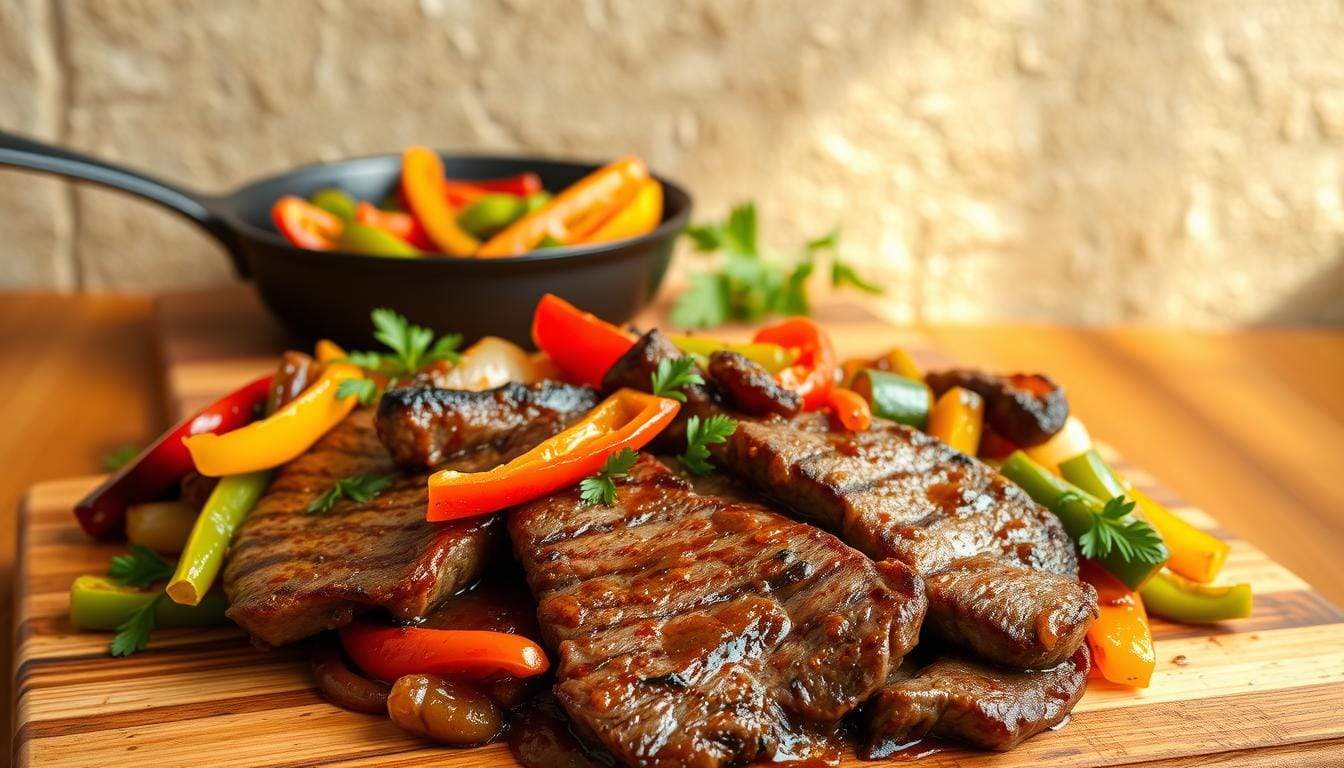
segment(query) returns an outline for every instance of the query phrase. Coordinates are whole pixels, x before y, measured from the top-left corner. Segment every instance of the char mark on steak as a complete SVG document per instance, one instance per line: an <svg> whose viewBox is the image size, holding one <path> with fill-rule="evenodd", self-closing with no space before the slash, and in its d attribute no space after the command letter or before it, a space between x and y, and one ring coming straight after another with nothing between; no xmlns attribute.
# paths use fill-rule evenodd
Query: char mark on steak
<svg viewBox="0 0 1344 768"><path fill-rule="evenodd" d="M348 623L357 613L380 606L402 621L423 619L442 600L479 579L491 559L506 547L497 515L443 523L427 523L427 474L398 475L390 487L368 502L338 500L328 512L307 513L309 505L341 480L354 475L397 474L398 469L376 435L371 409L358 409L324 436L308 452L278 470L270 486L237 533L224 570L223 585L230 604L228 615L263 645L279 646ZM472 434L459 434L461 443L478 447L449 460L444 466L463 472L488 470L520 454L579 419L584 411L575 409L512 433L506 441L486 440ZM499 433L493 422L463 422L493 435ZM499 420L516 424L515 416L504 414Z"/></svg>
<svg viewBox="0 0 1344 768"><path fill-rule="evenodd" d="M1012 671L958 658L941 658L910 676L896 675L863 709L868 741L861 755L867 759L887 758L903 746L930 735L990 750L1006 751L1030 737L1062 722L1083 694L1091 661L1086 646L1081 646L1071 656L1053 668L1042 670Z"/></svg>
<svg viewBox="0 0 1344 768"><path fill-rule="evenodd" d="M827 732L877 690L915 642L926 605L918 577L900 562L876 564L827 533L777 514L758 504L699 495L656 460L643 454L627 478L618 481L618 500L612 505L585 505L573 489L508 511L508 530L535 598L543 634L558 654L556 697L580 729L626 764L643 767L732 765L799 754L799 732Z"/></svg>
<svg viewBox="0 0 1344 768"><path fill-rule="evenodd" d="M710 447L713 459L730 474L758 492L775 499L798 516L823 526L877 561L895 558L927 578L951 569L966 578L947 580L944 590L930 590L931 614L943 617L931 625L945 640L961 644L994 663L1020 667L1048 666L1073 653L1096 611L1094 590L1077 582L1076 548L1053 515L988 466L915 429L880 419L863 432L834 432L824 414L808 413L792 419L752 417L728 410L740 420L736 432L724 443ZM649 374L661 358L677 352L656 330L650 332L614 367L606 383L648 388ZM966 590L1001 583L1002 567L994 559L1031 568L1032 587L995 600ZM705 387L689 396L681 418L727 411L717 392ZM953 630L959 626L978 626L993 629L972 640Z"/></svg>
<svg viewBox="0 0 1344 768"><path fill-rule="evenodd" d="M597 393L589 388L548 381L530 385L512 383L487 391L451 390L422 385L391 389L380 400L376 421L378 435L397 464L409 470L435 467L447 460L485 446L507 451L510 445L535 444L559 431L554 425L561 423L568 424L597 404Z"/></svg>

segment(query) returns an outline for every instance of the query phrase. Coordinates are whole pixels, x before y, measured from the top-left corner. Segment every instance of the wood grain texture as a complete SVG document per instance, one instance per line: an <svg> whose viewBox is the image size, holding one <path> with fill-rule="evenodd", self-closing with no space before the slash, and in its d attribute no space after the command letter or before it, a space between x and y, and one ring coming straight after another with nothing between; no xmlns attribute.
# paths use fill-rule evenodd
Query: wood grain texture
<svg viewBox="0 0 1344 768"><path fill-rule="evenodd" d="M933 765L1340 765L1344 749L1337 710L1344 693L1344 624L1328 598L1344 602L1344 560L1335 553L1344 536L1344 507L1330 478L1341 476L1339 383L1344 382L1344 333L1264 331L1217 335L1124 331L956 328L892 329L857 308L824 306L821 314L847 355L902 343L927 362L961 362L1047 371L1068 384L1075 409L1096 433L1150 472L1127 466L1128 474L1200 527L1257 541L1274 558L1236 538L1225 578L1252 580L1258 587L1255 617L1225 627L1195 628L1155 622L1161 664L1154 687L1138 694L1095 680L1071 724L1005 757L948 752L921 763ZM69 506L93 481L87 478L36 487L25 504L15 657L20 764L89 765L133 761L161 765L508 765L508 751L499 746L459 753L408 740L382 719L342 712L320 701L310 685L302 648L260 654L234 630L157 633L151 652L120 661L103 656L109 636L72 633L66 621L66 589L75 574L102 571L115 549L89 545L71 522ZM128 440L149 438L166 423L157 406L162 388L173 416L270 367L272 353L287 342L246 290L170 297L151 310L146 300L28 297L0 300L0 368L24 397L0 400L0 459L20 471L0 473L0 510L6 524L21 490L34 480L97 470L100 456ZM161 381L154 374L148 329L171 329L160 339ZM1197 499L1218 518L1181 503L1181 495ZM90 369L98 373L100 386L86 399ZM657 322L660 306L642 320Z"/></svg>

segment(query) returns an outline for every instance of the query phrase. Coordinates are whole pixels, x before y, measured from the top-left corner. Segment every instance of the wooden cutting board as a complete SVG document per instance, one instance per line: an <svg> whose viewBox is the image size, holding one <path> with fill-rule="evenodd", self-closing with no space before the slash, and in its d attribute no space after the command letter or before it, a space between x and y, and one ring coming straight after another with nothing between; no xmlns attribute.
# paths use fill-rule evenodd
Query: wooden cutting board
<svg viewBox="0 0 1344 768"><path fill-rule="evenodd" d="M123 660L105 656L108 634L73 633L66 620L68 585L78 574L103 572L118 546L90 544L74 523L70 507L97 479L85 478L36 485L21 510L16 609L16 757L19 765L80 766L124 764L250 766L348 765L353 766L505 766L513 763L504 745L459 751L429 746L400 732L385 718L349 713L326 703L311 685L304 647L259 652L235 629L160 631L148 651ZM1159 665L1151 688L1135 692L1094 678L1068 725L1002 756L952 749L925 759L920 765L1067 766L1132 765L1341 765L1344 761L1344 615L1297 577L1242 540L1231 539L1208 514L1183 504L1148 474L1110 455L1139 486L1193 523L1231 540L1232 552L1221 580L1253 582L1257 591L1254 617L1223 626L1187 627L1154 620ZM270 367L272 351L287 341L268 320L239 321L247 294L161 304L166 389L174 411L188 410ZM916 332L890 328L859 309L825 308L822 315L847 355L902 344L924 363L945 364L949 358Z"/></svg>

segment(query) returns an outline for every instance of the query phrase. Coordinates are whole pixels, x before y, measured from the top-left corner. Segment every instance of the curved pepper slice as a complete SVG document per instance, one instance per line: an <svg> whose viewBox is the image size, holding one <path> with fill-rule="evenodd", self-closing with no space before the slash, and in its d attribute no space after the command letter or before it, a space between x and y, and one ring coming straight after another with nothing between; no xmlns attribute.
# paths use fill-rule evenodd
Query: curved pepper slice
<svg viewBox="0 0 1344 768"><path fill-rule="evenodd" d="M1112 682L1138 688L1148 687L1156 660L1151 634L1144 606L1138 595L1132 592L1095 562L1085 559L1080 561L1080 579L1092 585L1098 592L1099 617L1089 628L1086 635L1095 666L1106 679Z"/></svg>
<svg viewBox="0 0 1344 768"><path fill-rule="evenodd" d="M183 442L184 438L205 433L228 432L248 424L268 396L273 377L269 374L250 383L215 402L162 435L138 456L111 476L75 506L75 514L82 528L93 538L105 538L123 531L127 506L158 499L193 468L193 459Z"/></svg>
<svg viewBox="0 0 1344 768"><path fill-rule="evenodd" d="M532 339L572 381L600 388L605 374L617 360L633 347L636 340L635 335L582 310L553 294L546 294L541 298L535 310L532 328Z"/></svg>
<svg viewBox="0 0 1344 768"><path fill-rule="evenodd" d="M546 205L518 220L483 244L476 255L484 257L510 256L523 254L537 247L547 235L564 244L580 242L615 212L628 205L644 182L649 179L648 169L638 157L626 157L597 170L560 192Z"/></svg>
<svg viewBox="0 0 1344 768"><path fill-rule="evenodd" d="M297 196L289 195L278 200L272 208L272 218L280 232L292 243L300 248L323 251L335 249L344 226L340 218L327 211L320 208Z"/></svg>
<svg viewBox="0 0 1344 768"><path fill-rule="evenodd" d="M438 154L426 147L410 146L403 152L401 188L408 207L440 250L447 254L457 256L470 256L478 249L479 242L460 228L456 220L456 213L445 197L444 189L445 181L443 164Z"/></svg>
<svg viewBox="0 0 1344 768"><path fill-rule="evenodd" d="M1164 571L1157 574L1145 584L1139 592L1146 609L1156 615L1175 621L1188 624L1214 623L1234 619L1250 617L1252 611L1253 599L1251 585L1247 583L1214 586L1196 583L1177 574Z"/></svg>
<svg viewBox="0 0 1344 768"><path fill-rule="evenodd" d="M465 185L481 191L510 194L520 197L527 197L543 191L543 185L539 175L533 172L525 172L513 176L489 179L448 179L447 184L452 185Z"/></svg>
<svg viewBox="0 0 1344 768"><path fill-rule="evenodd" d="M358 621L341 629L339 633L342 646L353 662L368 675L389 682L407 674L436 674L475 679L497 676L523 678L543 674L549 667L549 661L539 645L525 637L508 633L478 630L452 630L383 626L364 621Z"/></svg>
<svg viewBox="0 0 1344 768"><path fill-rule="evenodd" d="M506 464L485 472L463 473L451 470L441 470L430 477L428 521L435 522L485 514L541 497L575 484L598 471L609 456L627 447L637 450L649 442L672 422L681 405L677 401L622 388L610 396L574 425Z"/></svg>
<svg viewBox="0 0 1344 768"><path fill-rule="evenodd" d="M432 252L437 251L437 247L413 215L400 211L385 211L366 201L361 201L355 209L354 219L357 223L383 230L395 236L421 251Z"/></svg>
<svg viewBox="0 0 1344 768"><path fill-rule="evenodd" d="M775 325L764 328L757 332L752 341L777 344L786 348L799 350L794 364L777 374L777 379L782 386L798 393L803 398L803 410L815 410L826 404L830 389L834 386L837 360L829 338L816 324L806 318L794 317Z"/></svg>
<svg viewBox="0 0 1344 768"><path fill-rule="evenodd" d="M663 211L663 188L657 180L650 178L639 186L633 199L590 233L581 239L583 243L598 243L619 240L638 236L655 229L661 220Z"/></svg>
<svg viewBox="0 0 1344 768"><path fill-rule="evenodd" d="M359 400L354 395L337 398L337 391L342 381L363 378L363 374L356 366L344 363L328 364L319 379L293 400L268 417L225 435L201 434L183 440L199 473L213 477L241 474L276 467L299 456L354 409Z"/></svg>

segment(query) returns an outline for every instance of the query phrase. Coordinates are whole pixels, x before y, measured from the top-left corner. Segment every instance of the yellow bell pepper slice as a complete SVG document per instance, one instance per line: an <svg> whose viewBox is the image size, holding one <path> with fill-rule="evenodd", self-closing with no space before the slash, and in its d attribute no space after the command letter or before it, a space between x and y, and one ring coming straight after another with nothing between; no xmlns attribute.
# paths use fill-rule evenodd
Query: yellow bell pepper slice
<svg viewBox="0 0 1344 768"><path fill-rule="evenodd" d="M582 239L582 243L600 243L634 237L647 233L656 227L661 220L663 211L663 188L657 180L650 178L642 183L637 190L633 200L596 228L593 232Z"/></svg>
<svg viewBox="0 0 1344 768"><path fill-rule="evenodd" d="M339 399L337 393L342 381L365 378L359 367L345 363L333 363L327 365L319 379L296 398L268 417L236 430L219 435L208 433L188 437L183 441L199 473L213 477L242 474L276 467L300 456L323 435L348 415L358 404L358 397L351 395Z"/></svg>
<svg viewBox="0 0 1344 768"><path fill-rule="evenodd" d="M317 361L322 364L326 364L339 359L345 358L347 354L345 350L334 342L328 339L321 339L316 342L314 355Z"/></svg>
<svg viewBox="0 0 1344 768"><path fill-rule="evenodd" d="M982 395L961 387L952 387L937 399L929 418L927 432L965 454L973 456L977 453L983 426L985 404Z"/></svg>

